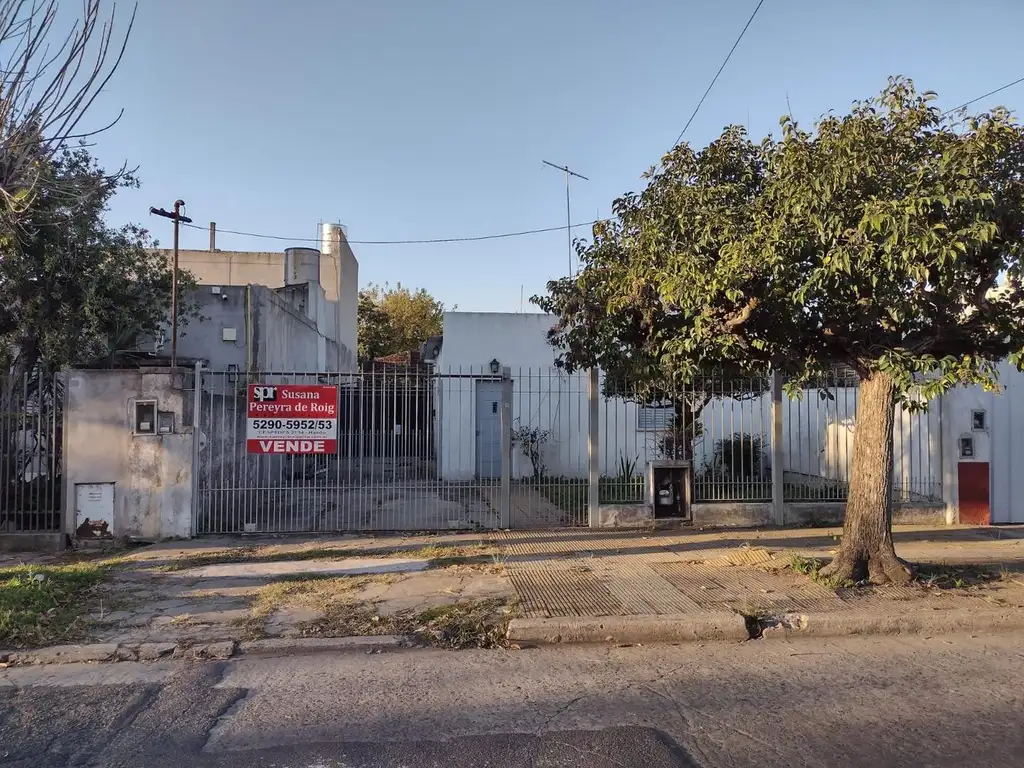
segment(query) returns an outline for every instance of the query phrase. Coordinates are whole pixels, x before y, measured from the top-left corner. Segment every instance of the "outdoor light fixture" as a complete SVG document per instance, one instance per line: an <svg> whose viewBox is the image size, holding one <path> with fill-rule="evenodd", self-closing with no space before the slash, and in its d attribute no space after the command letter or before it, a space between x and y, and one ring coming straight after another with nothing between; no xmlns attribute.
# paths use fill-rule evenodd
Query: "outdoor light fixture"
<svg viewBox="0 0 1024 768"><path fill-rule="evenodd" d="M495 375L499 374L500 368L500 362L496 359L492 359L489 364L489 368L491 373Z"/></svg>

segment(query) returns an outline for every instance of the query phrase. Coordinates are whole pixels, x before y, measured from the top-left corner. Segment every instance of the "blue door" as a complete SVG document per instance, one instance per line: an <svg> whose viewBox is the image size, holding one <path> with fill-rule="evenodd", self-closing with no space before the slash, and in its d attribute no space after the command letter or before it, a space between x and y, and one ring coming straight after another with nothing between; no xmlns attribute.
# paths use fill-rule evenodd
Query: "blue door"
<svg viewBox="0 0 1024 768"><path fill-rule="evenodd" d="M476 473L478 478L501 478L501 389L502 385L500 381L477 381L476 442Z"/></svg>

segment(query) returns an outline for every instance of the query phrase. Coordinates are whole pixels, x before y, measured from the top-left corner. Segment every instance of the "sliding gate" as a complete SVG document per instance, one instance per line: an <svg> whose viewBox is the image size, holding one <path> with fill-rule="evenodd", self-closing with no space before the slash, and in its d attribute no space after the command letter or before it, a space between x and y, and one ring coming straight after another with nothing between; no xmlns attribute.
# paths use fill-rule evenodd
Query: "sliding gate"
<svg viewBox="0 0 1024 768"><path fill-rule="evenodd" d="M248 378L239 372L202 372L200 386L195 395L201 432L196 449L196 480L195 529L198 534L477 529L499 526L500 477L491 472L457 471L477 445L442 444L438 433L441 405L457 418L476 409L481 377L437 376L427 367L389 367L353 374L294 373ZM329 385L337 388L337 446L332 454L250 453L255 445L247 445L247 408L249 383L266 387L286 385ZM442 472L446 455L452 471Z"/></svg>

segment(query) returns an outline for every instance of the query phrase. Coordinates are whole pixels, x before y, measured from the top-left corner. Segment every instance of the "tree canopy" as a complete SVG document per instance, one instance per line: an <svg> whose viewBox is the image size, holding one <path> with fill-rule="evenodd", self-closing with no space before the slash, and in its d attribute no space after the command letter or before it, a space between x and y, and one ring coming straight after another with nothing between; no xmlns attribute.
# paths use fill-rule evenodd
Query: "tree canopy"
<svg viewBox="0 0 1024 768"><path fill-rule="evenodd" d="M930 92L919 93L909 79L893 78L878 97L854 104L848 115L824 115L812 130L805 130L789 115L781 120L781 137L752 142L741 127L731 126L703 150L680 144L646 175L646 188L615 200L613 219L594 226L593 243L578 245L582 268L578 276L552 282L541 306L560 315L551 340L563 347L566 365L624 368L636 375L686 379L708 366L726 364L755 372L771 367L787 374L790 387L799 387L841 362L856 370L862 381L844 547L831 572L843 578L866 573L875 581L900 577L890 538L893 403L917 391L929 398L960 382L996 386L995 364L1006 357L1018 362L1024 343L1024 290L1021 285L1021 253L1024 246L1024 131L1003 107L976 115L942 113Z"/></svg>
<svg viewBox="0 0 1024 768"><path fill-rule="evenodd" d="M411 290L398 282L393 289L386 284L382 287L372 284L359 292L358 319L358 332L359 360L371 361L380 357L414 351L429 338L442 334L442 322L445 306L423 289Z"/></svg>
<svg viewBox="0 0 1024 768"><path fill-rule="evenodd" d="M134 173L107 175L84 148L61 151L41 169L37 189L18 229L3 233L0 242L0 352L15 372L30 372L38 362L56 368L71 365L104 365L115 352L134 349L143 337L157 333L169 313L171 271L164 258L153 251L147 231L136 225L109 227L103 219L109 201L119 188L138 186ZM179 284L185 292L193 284L190 274L179 273ZM182 320L188 316L189 306L181 306Z"/></svg>

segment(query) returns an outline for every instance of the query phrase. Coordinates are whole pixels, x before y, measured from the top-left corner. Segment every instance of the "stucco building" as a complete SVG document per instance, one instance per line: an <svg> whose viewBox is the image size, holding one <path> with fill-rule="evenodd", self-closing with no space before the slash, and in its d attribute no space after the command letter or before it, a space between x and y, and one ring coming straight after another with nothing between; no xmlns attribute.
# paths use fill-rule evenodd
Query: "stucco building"
<svg viewBox="0 0 1024 768"><path fill-rule="evenodd" d="M203 360L207 367L217 371L355 372L357 364L358 263L340 225L324 224L319 248L288 248L281 252L254 252L211 250L179 250L179 268L191 272L199 286L193 294L183 299L197 304L199 318L188 323L179 333L178 358ZM166 356L169 349L169 331L152 343L147 350ZM165 249L160 252L170 261L173 252Z"/></svg>

